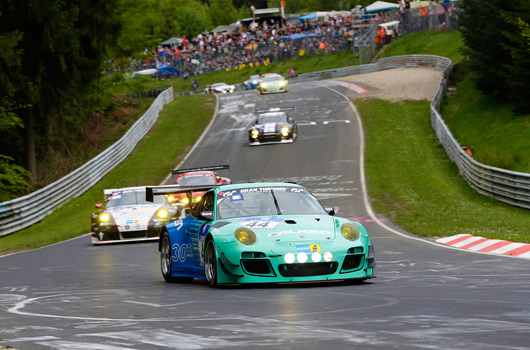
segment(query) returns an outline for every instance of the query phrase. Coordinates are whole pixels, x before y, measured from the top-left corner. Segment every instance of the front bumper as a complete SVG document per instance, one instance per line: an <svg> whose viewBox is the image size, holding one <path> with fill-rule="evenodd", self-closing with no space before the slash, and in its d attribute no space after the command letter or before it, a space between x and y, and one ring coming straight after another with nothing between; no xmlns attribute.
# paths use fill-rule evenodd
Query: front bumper
<svg viewBox="0 0 530 350"><path fill-rule="evenodd" d="M313 262L310 257L306 263L297 262L291 263L285 263L284 256L289 252L293 252L294 244L286 247L280 251L276 250L264 249L260 251L253 251L249 246L245 251L229 248L230 244L217 244L218 254L218 284L272 283L287 283L328 281L363 280L374 278L375 254L372 245L359 245L346 248L324 243L321 249L333 253L333 259L328 262L323 261Z"/></svg>
<svg viewBox="0 0 530 350"><path fill-rule="evenodd" d="M261 94L277 93L286 92L288 91L288 86L279 87L274 86L268 87L260 87L262 86L258 87L258 88Z"/></svg>

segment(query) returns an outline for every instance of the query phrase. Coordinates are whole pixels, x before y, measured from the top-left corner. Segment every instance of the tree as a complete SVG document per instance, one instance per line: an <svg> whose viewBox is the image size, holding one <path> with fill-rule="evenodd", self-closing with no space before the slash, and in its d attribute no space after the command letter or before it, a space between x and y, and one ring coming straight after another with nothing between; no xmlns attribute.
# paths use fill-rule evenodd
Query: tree
<svg viewBox="0 0 530 350"><path fill-rule="evenodd" d="M211 20L214 27L220 25L228 25L238 20L237 16L238 12L234 6L231 0L210 0L210 4L209 11Z"/></svg>
<svg viewBox="0 0 530 350"><path fill-rule="evenodd" d="M464 52L468 65L474 74L476 84L479 89L505 103L515 103L519 109L530 109L525 98L530 95L530 88L527 82L530 78L529 43L524 36L524 28L530 21L530 5L524 0L505 1L501 0L464 0L462 6L463 12L460 18L461 32L466 45Z"/></svg>
<svg viewBox="0 0 530 350"><path fill-rule="evenodd" d="M36 163L37 149L43 158L50 150L69 147L62 139L66 131L79 130L84 121L84 111L91 109L90 98L94 83L100 75L103 59L119 28L114 16L115 0L109 0L105 2L95 2L88 0L3 0L0 15L0 33L21 33L20 38L12 48L17 60L12 69L2 63L2 91L19 104L27 107L16 111L17 117L24 121L25 140L23 150L26 160L26 167L34 177L37 173ZM62 141L54 142L57 138Z"/></svg>

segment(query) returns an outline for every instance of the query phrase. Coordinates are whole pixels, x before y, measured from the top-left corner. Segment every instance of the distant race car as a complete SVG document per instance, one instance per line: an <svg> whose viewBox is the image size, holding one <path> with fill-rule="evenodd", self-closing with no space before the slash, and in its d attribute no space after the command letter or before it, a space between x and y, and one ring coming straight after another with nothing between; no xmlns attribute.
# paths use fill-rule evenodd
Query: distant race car
<svg viewBox="0 0 530 350"><path fill-rule="evenodd" d="M166 224L161 231L159 246L162 275L166 282L191 282L194 278L205 279L211 287L221 284L273 283L333 281L362 281L374 277L375 253L366 230L360 223L348 219L335 217L333 208L324 206L304 187L290 183L248 183L218 186L213 188L203 187L184 190L174 185L148 187L146 194L151 200L159 195L170 194L180 191L207 191L201 200L186 218Z"/></svg>
<svg viewBox="0 0 530 350"><path fill-rule="evenodd" d="M227 93L231 93L235 90L235 86L234 85L230 85L223 83L218 83L208 86L207 89L206 89L208 93L220 93L224 94Z"/></svg>
<svg viewBox="0 0 530 350"><path fill-rule="evenodd" d="M258 89L260 92L260 94L274 93L283 92L288 92L288 81L284 77L277 73L271 74L272 73L262 75L261 81L259 82Z"/></svg>
<svg viewBox="0 0 530 350"><path fill-rule="evenodd" d="M218 166L213 166L185 169L173 170L172 174L177 176L174 183L184 187L209 186L222 185L231 183L230 179L225 177L221 177L215 170L231 169L229 165L220 165ZM173 195L174 200L185 205L190 205L190 199L184 193ZM203 192L194 192L191 198L191 205L193 205L199 201L200 201Z"/></svg>
<svg viewBox="0 0 530 350"><path fill-rule="evenodd" d="M127 187L129 188L106 189L104 191L105 204L96 204L97 211L91 215L91 227L92 231L91 240L94 245L100 244L133 241L141 241L158 240L160 228L169 221L177 219L183 208L183 204L171 204L171 199L166 196L159 196L152 202L146 201L146 191L145 187Z"/></svg>
<svg viewBox="0 0 530 350"><path fill-rule="evenodd" d="M256 145L272 143L291 143L296 139L298 134L296 122L284 112L296 109L293 107L282 107L280 108L264 109L254 111L259 114L254 124L249 129L249 141L250 145Z"/></svg>
<svg viewBox="0 0 530 350"><path fill-rule="evenodd" d="M260 82L262 78L261 79L260 75L252 75L243 83L244 85L246 90L259 88L258 87L259 83Z"/></svg>

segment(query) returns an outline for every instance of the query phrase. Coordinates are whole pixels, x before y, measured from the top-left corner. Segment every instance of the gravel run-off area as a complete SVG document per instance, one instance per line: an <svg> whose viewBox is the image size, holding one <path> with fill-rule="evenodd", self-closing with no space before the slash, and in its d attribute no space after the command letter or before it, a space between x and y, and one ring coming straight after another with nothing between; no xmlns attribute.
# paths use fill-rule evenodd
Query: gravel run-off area
<svg viewBox="0 0 530 350"><path fill-rule="evenodd" d="M443 72L439 69L420 67L402 67L375 72L356 75L334 79L355 84L369 91L368 93L359 94L357 97L372 97L380 99L393 101L414 100L432 100L439 86L440 82L443 77Z"/></svg>

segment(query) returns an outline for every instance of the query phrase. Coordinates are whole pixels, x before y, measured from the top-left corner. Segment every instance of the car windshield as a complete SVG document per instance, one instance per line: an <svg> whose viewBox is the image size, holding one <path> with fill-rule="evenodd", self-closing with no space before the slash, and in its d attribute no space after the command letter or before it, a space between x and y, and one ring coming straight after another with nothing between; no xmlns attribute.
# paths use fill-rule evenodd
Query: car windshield
<svg viewBox="0 0 530 350"><path fill-rule="evenodd" d="M269 114L265 114L258 116L258 119L257 124L273 123L282 122L286 122L286 114L284 113L267 113Z"/></svg>
<svg viewBox="0 0 530 350"><path fill-rule="evenodd" d="M321 204L307 190L297 187L258 187L254 188L246 188L220 192L217 196L217 206L216 219L225 219L241 217L281 215L298 215L302 214L327 215L327 213Z"/></svg>
<svg viewBox="0 0 530 350"><path fill-rule="evenodd" d="M132 205L149 204L168 204L167 198L164 196L154 196L153 202L148 202L146 199L146 194L145 190L141 191L131 191L115 192L110 196L105 204L106 209L107 208Z"/></svg>
<svg viewBox="0 0 530 350"><path fill-rule="evenodd" d="M213 84L212 87L215 88L226 87L227 85L223 83L219 83L217 84Z"/></svg>
<svg viewBox="0 0 530 350"><path fill-rule="evenodd" d="M213 185L217 184L215 178L210 175L206 174L202 174L204 175L189 175L181 177L177 180L177 183L182 186L193 186Z"/></svg>
<svg viewBox="0 0 530 350"><path fill-rule="evenodd" d="M262 79L264 81L272 81L283 80L283 77L279 75L270 75L272 76L267 76Z"/></svg>

